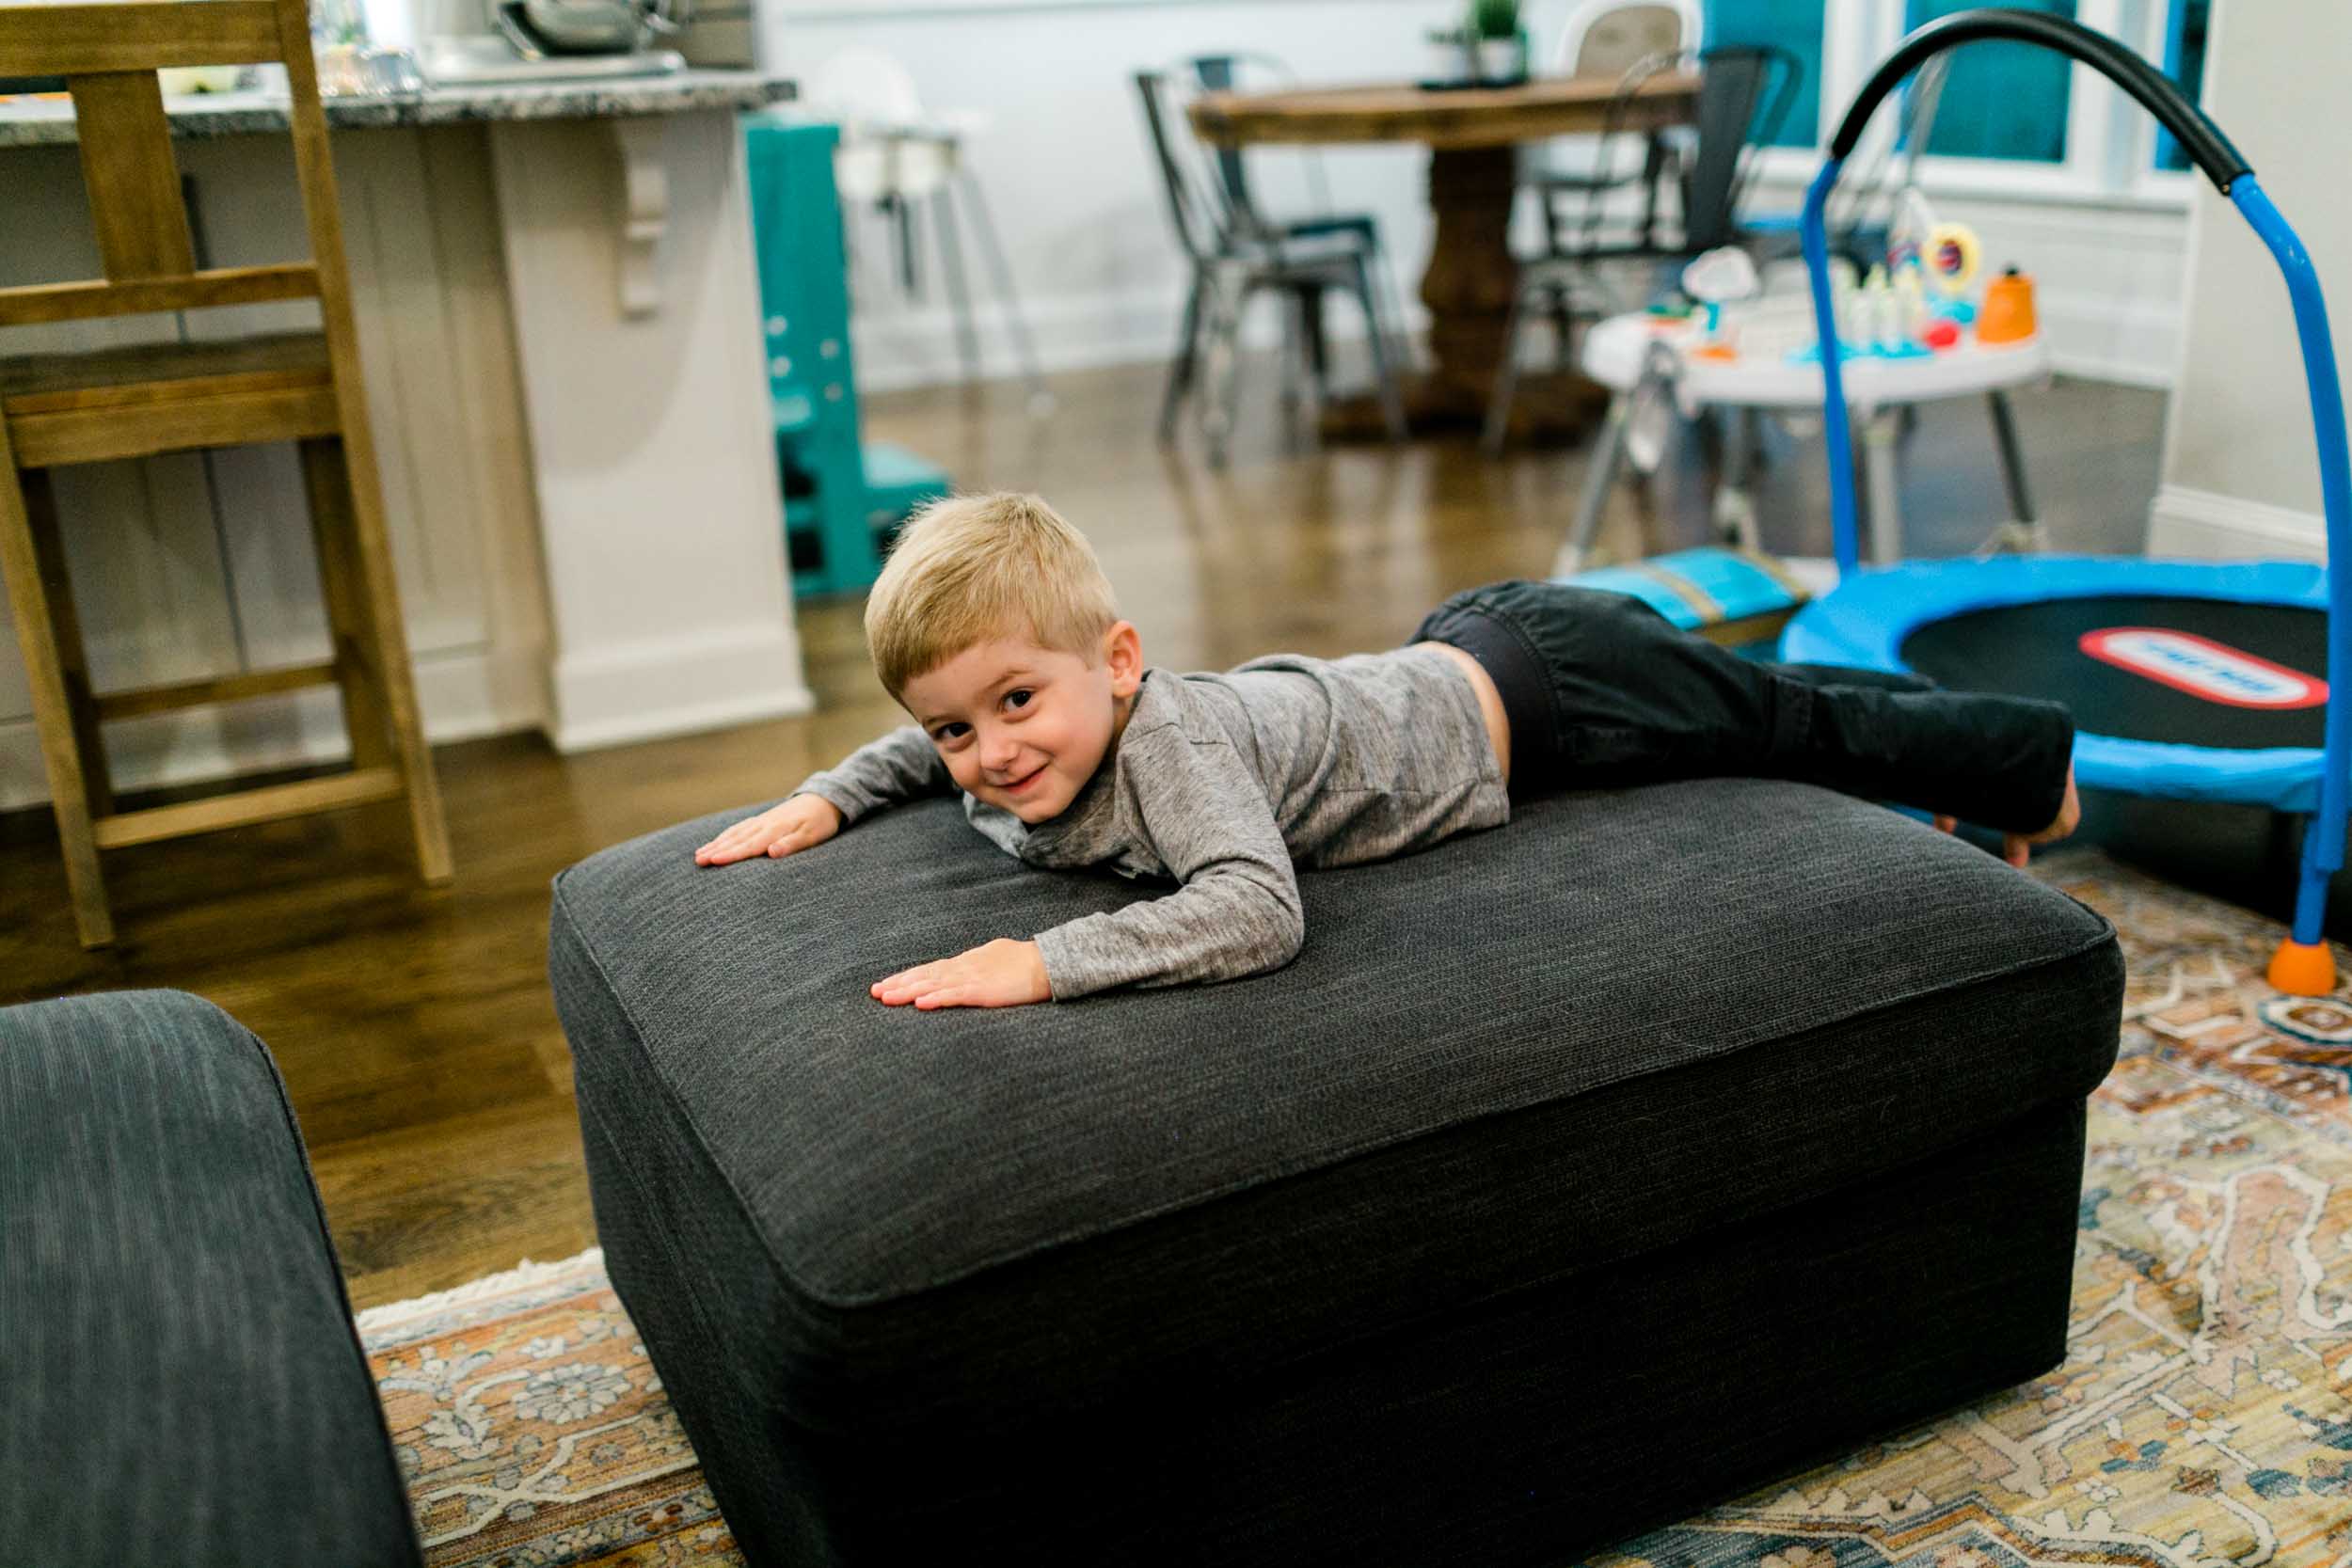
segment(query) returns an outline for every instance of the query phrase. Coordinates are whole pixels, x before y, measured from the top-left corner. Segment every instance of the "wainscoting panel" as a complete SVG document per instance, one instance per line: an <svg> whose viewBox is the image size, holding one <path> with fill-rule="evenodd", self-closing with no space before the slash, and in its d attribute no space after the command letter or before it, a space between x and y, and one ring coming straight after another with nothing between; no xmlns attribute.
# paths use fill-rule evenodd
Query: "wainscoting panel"
<svg viewBox="0 0 2352 1568"><path fill-rule="evenodd" d="M337 135L334 145L369 405L427 736L439 740L533 726L545 719L545 609L536 552L536 521L488 157L478 125ZM72 576L100 689L263 669L325 657L327 642L298 462L282 444L59 470L56 478ZM331 693L241 705L232 714L187 713L108 726L109 752L118 785L130 788L338 757L346 750ZM244 136L178 143L209 263L235 266L307 257L308 244L284 138ZM63 214L61 221L0 230L0 284L96 276L74 149L40 148L6 152L13 210ZM24 330L0 341L0 353L312 327L316 308L298 303ZM0 809L36 802L47 795L12 626L0 641Z"/></svg>

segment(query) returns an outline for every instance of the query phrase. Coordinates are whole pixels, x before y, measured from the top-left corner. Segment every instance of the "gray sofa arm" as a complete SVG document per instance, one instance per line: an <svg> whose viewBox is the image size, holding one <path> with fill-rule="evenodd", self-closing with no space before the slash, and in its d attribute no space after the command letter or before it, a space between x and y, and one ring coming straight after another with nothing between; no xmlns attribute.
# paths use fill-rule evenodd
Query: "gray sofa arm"
<svg viewBox="0 0 2352 1568"><path fill-rule="evenodd" d="M10 1560L49 1565L333 1563L349 1567L421 1563L407 1504L295 1120L262 1042L215 1006L181 992L140 991L78 997L0 1009L0 1539Z"/></svg>

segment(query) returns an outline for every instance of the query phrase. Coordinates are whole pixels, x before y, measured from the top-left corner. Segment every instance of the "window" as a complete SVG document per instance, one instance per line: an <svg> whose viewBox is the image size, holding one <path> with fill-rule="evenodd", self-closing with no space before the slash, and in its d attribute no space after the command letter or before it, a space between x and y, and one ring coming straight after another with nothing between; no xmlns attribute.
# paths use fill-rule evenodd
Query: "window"
<svg viewBox="0 0 2352 1568"><path fill-rule="evenodd" d="M2067 58L2046 49L2016 43L1980 41L1962 46L1950 54L1950 65L1928 147L1930 154L2056 164L2065 162L2072 65ZM1908 31L1957 11L1975 8L1975 0L1907 0L1905 24ZM2074 20L2074 0L2010 0L2010 8L2033 10Z"/></svg>
<svg viewBox="0 0 2352 1568"><path fill-rule="evenodd" d="M2022 43L1979 40L1945 53L1947 76L1920 174L1927 191L2054 200L2121 198L2173 205L2186 200L2188 160L2151 116L2105 77L2051 50ZM1703 0L1707 43L1772 43L1800 56L1806 73L1798 102L1759 165L1767 180L1804 182L1818 166L1813 156L1874 70L1906 33L1989 0ZM2162 70L2194 103L2204 87L2212 0L1997 0L2000 5L2072 21L2113 39Z"/></svg>
<svg viewBox="0 0 2352 1568"><path fill-rule="evenodd" d="M2169 19L2163 68L2165 72L2194 104L2201 99L2210 0L2175 0ZM2187 155L2169 132L2158 130L2154 166L2162 169L2185 171L2189 166Z"/></svg>
<svg viewBox="0 0 2352 1568"><path fill-rule="evenodd" d="M1806 148L1819 144L1825 8L1820 0L1708 0L1705 7L1704 45L1771 44L1788 50L1798 58L1802 72L1796 95L1770 145Z"/></svg>

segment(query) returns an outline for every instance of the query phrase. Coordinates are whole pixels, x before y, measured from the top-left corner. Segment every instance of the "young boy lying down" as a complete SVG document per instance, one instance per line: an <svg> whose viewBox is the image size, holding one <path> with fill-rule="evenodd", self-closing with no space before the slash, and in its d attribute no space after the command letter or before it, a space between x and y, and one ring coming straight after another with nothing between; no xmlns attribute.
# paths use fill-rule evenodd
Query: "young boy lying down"
<svg viewBox="0 0 2352 1568"><path fill-rule="evenodd" d="M1508 821L1511 800L1539 793L1726 774L1800 780L2001 830L2011 864L2077 825L2070 717L2055 703L1939 690L1908 675L1748 661L1677 628L1638 599L1565 585L1512 580L1455 594L1432 611L1406 647L1330 660L1277 654L1216 674L1151 669L1085 538L1037 497L1001 494L942 500L908 525L868 597L865 628L881 680L915 721L809 778L783 803L729 828L695 852L705 867L807 849L880 806L959 790L973 827L1025 863L1173 879L1175 893L919 965L874 983L876 999L927 1009L1067 1000L1113 987L1235 979L1286 964L1306 937L1294 868L1373 862Z"/></svg>

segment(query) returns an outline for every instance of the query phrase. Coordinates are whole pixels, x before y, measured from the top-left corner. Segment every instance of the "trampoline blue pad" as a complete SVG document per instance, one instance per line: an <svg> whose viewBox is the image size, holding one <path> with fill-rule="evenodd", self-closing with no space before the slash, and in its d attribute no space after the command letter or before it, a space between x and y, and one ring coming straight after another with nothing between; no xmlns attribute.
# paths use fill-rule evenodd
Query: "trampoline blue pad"
<svg viewBox="0 0 2352 1568"><path fill-rule="evenodd" d="M2040 556L1914 562L1854 574L1799 611L1783 635L1780 657L1802 662L1907 671L1900 650L1913 632L1929 624L1978 610L2058 600L2116 596L2191 598L2327 613L2326 570L2316 563L2152 561L2124 558ZM2085 786L2162 798L2253 805L2299 814L2316 810L2322 753L2316 747L2222 748L2157 742L2102 734L2097 712L2076 711L2076 780ZM2085 656L2068 647L2050 651L2053 661Z"/></svg>

